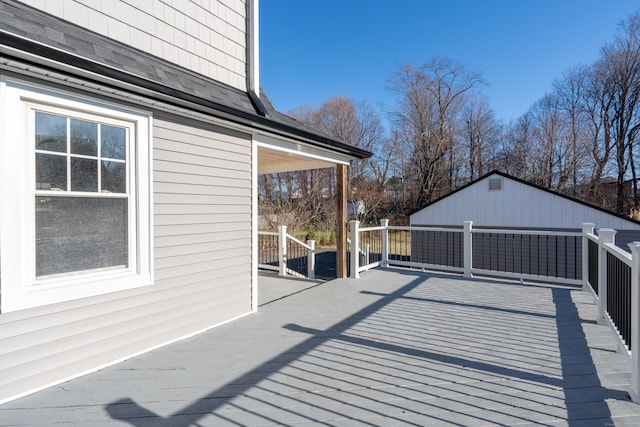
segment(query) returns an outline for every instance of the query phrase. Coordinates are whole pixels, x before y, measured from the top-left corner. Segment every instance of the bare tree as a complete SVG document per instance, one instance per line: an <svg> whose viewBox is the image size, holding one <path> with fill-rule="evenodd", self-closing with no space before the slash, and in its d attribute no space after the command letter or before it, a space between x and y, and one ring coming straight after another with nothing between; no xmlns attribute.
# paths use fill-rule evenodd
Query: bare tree
<svg viewBox="0 0 640 427"><path fill-rule="evenodd" d="M399 97L397 108L392 115L398 134L404 141L404 145L408 150L410 168L404 174L411 177L416 190L415 199L415 207L422 207L439 195L442 190L449 191L453 189L459 161L455 145L460 113L465 94L482 83L480 75L466 70L462 65L447 59L435 58L419 68L408 65L404 66L389 78L390 87Z"/></svg>
<svg viewBox="0 0 640 427"><path fill-rule="evenodd" d="M501 126L495 118L492 110L485 96L478 95L474 97L469 97L462 110L463 128L461 133L462 139L466 144L466 154L469 180L473 180L483 175L487 169L495 167L495 153L497 149L500 137L501 130Z"/></svg>
<svg viewBox="0 0 640 427"><path fill-rule="evenodd" d="M606 85L603 89L609 93L612 101L610 107L607 111L607 119L611 124L611 136L615 150L615 160L617 175L616 212L623 213L625 209L625 197L624 190L626 173L630 163L635 176L635 160L632 155L634 142L640 129L640 115L639 111L640 89L640 14L636 14L621 23L621 32L612 44L603 47L601 60L596 65L603 74ZM635 196L637 201L637 190Z"/></svg>

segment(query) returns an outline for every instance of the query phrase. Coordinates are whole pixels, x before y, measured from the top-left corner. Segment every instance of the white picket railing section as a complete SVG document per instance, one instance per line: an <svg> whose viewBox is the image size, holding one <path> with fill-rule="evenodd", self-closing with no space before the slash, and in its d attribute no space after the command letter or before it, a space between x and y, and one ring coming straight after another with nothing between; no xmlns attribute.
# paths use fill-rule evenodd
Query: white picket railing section
<svg viewBox="0 0 640 427"><path fill-rule="evenodd" d="M351 244L350 249L350 277L358 279L363 271L380 266L390 267L397 266L458 273L468 277L475 275L575 285L581 285L592 292L597 303L599 323L610 325L618 334L621 346L630 355L632 366L631 395L634 402L640 403L640 250L640 241L629 244L630 254L615 245L615 229L599 229L596 234L594 224L583 223L582 232L499 229L474 229L471 221L465 221L462 228L443 228L412 226L407 227L389 226L388 220L381 220L381 226L361 228L358 221L350 221Z"/></svg>
<svg viewBox="0 0 640 427"><path fill-rule="evenodd" d="M258 264L259 268L270 270L277 271L279 275L284 277L290 275L303 278L315 279L315 240L309 240L305 243L287 233L287 226L282 225L278 227L278 232L258 231L258 237L259 241L258 246Z"/></svg>

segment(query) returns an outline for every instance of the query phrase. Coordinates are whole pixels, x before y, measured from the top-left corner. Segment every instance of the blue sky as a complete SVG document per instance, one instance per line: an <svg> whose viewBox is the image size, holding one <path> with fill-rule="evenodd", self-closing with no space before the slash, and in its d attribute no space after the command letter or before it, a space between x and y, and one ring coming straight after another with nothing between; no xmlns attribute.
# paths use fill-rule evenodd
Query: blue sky
<svg viewBox="0 0 640 427"><path fill-rule="evenodd" d="M393 109L395 101L387 86L387 77L401 66L408 63L418 66L437 56L453 59L471 70L481 72L487 84L483 89L498 118L507 121L526 112L532 104L550 90L553 81L570 68L580 64L591 64L597 59L601 47L613 40L621 20L640 10L640 2L635 0L293 0L260 0L260 84L278 110L285 112L306 104L318 106L331 97L341 95L356 101L368 101L382 113Z"/></svg>

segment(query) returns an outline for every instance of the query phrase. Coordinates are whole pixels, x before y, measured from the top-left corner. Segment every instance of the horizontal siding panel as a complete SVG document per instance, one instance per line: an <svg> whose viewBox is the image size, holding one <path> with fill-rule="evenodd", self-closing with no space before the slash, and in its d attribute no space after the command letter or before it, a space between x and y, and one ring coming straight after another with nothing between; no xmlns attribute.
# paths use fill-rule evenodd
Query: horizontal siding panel
<svg viewBox="0 0 640 427"><path fill-rule="evenodd" d="M154 138L154 150L183 155L191 155L228 162L245 164L249 164L251 161L250 153L238 153L224 150L219 147L205 147L188 144L176 144L172 141L167 141L162 139Z"/></svg>
<svg viewBox="0 0 640 427"><path fill-rule="evenodd" d="M175 204L159 204L154 207L154 215L178 215L201 214L236 214L245 213L250 209L251 201L246 197L246 203L242 204L226 204L222 205L218 204L213 205L209 204L198 205L194 204L187 205Z"/></svg>
<svg viewBox="0 0 640 427"><path fill-rule="evenodd" d="M195 175L184 173L156 172L154 175L154 182L189 184L230 187L245 187L250 186L250 179L241 179L223 176L211 176Z"/></svg>
<svg viewBox="0 0 640 427"><path fill-rule="evenodd" d="M250 279L251 272L248 268L249 266L245 263L237 263L235 264L226 264L225 266L212 270L193 271L185 273L180 276L181 281L179 283L173 278L156 278L155 282L157 286L167 289L178 287L189 286L193 284L208 283L210 287L215 288L222 286L226 286L226 282L236 281L242 279ZM213 275L215 272L215 278Z"/></svg>
<svg viewBox="0 0 640 427"><path fill-rule="evenodd" d="M211 153L211 157L229 158L244 157L251 156L251 146L246 141L229 138L225 141L219 134L213 138L202 135L188 133L156 127L154 134L154 146L159 149L172 150L178 145L174 141L182 141L179 145L179 151L192 154L203 153L203 155L208 155L205 153Z"/></svg>
<svg viewBox="0 0 640 427"><path fill-rule="evenodd" d="M225 267L219 268L220 276L213 279L210 273L207 277L190 275L191 280L171 285L167 282L163 283L157 280L155 285L137 290L110 294L84 299L83 304L74 301L76 307L66 308L70 303L57 304L56 309L45 315L35 316L15 322L5 321L0 329L0 338L5 342L15 337L30 334L30 339L37 336L39 344L48 341L59 339L59 335L52 332L59 328L64 331L79 318L86 319L95 319L90 323L81 322L73 326L75 332L81 331L85 328L100 328L101 324L96 319L103 319L107 322L113 323L115 319L119 321L125 320L128 316L133 318L140 314L139 309L144 306L152 307L156 305L161 305L183 295L193 295L204 290L214 292L251 275L247 264L243 268ZM11 350L13 346L2 346L0 350L0 355ZM1 316L8 319L15 313L11 313ZM140 299L133 298L135 292ZM197 295L192 299L198 299Z"/></svg>
<svg viewBox="0 0 640 427"><path fill-rule="evenodd" d="M224 304L237 297L239 293L244 295L251 290L244 290L238 286L238 282L228 284L224 287L211 288L211 281L205 282L199 291L166 299L152 304L140 305L135 311L129 310L118 311L114 313L117 322L110 315L94 316L90 324L85 323L74 325L74 335L77 340L89 345L94 345L103 340L117 339L122 337L122 332L128 333L132 330L144 330L152 327L159 317L175 317L186 316L202 307ZM2 355L4 366L13 366L28 365L35 362L42 361L43 355L30 351L33 336L39 337L39 344L46 347L48 360L75 348L74 341L64 338L53 339L62 336L58 328L65 328L66 324L54 328L45 328L30 336L18 335L6 340L7 350ZM249 311L250 307L245 305L244 312Z"/></svg>
<svg viewBox="0 0 640 427"><path fill-rule="evenodd" d="M247 247L250 247L251 243L251 239L250 236L244 239L239 239L214 242L208 242L197 244L181 245L177 245L156 249L155 254L157 260L164 258L207 253L213 255L220 251L227 252L231 250L241 248L245 253Z"/></svg>
<svg viewBox="0 0 640 427"><path fill-rule="evenodd" d="M173 246L207 243L213 243L248 238L246 237L251 235L249 230L240 230L236 231L226 231L215 233L206 233L172 236L156 237L155 241L156 255L158 249Z"/></svg>
<svg viewBox="0 0 640 427"><path fill-rule="evenodd" d="M154 226L154 234L157 236L169 236L209 233L221 231L240 231L249 229L249 225L242 223L218 223L216 224L205 224L183 225Z"/></svg>
<svg viewBox="0 0 640 427"><path fill-rule="evenodd" d="M203 262L209 262L213 263L227 260L231 260L238 257L242 257L246 254L250 255L250 251L245 247L220 247L217 251L201 253L196 252L189 254L178 256L174 256L163 258L157 256L155 259L156 264L163 268L196 264Z"/></svg>
<svg viewBox="0 0 640 427"><path fill-rule="evenodd" d="M189 154L172 151L154 149L154 159L169 161L172 161L186 165L194 165L207 166L212 168L225 169L230 169L230 170L250 167L250 159L242 159L237 161L233 161L211 157L207 157L194 154Z"/></svg>
<svg viewBox="0 0 640 427"><path fill-rule="evenodd" d="M64 369L66 364L71 369L83 364L106 363L114 358L116 354L133 354L153 346L158 342L165 342L175 337L184 336L195 330L200 330L224 321L224 318L214 320L217 316L211 315L212 305L215 299L220 309L226 308L231 318L250 312L250 305L245 302L250 299L250 290L232 288L228 293L212 298L204 298L180 305L183 309L178 313L174 312L176 305L166 305L167 309L118 323L111 323L103 328L95 329L84 334L77 332L76 338L86 345L86 350L82 352L75 352L72 343L65 339L46 343L47 354L35 353L28 348L23 351L17 351L3 359L10 368L0 370L0 374L6 383L25 381L24 373L28 372L32 375L42 377L54 366L58 369ZM107 352L114 352L114 356L108 356L105 360L105 351L103 347L106 342L110 344ZM158 323L158 318L170 319Z"/></svg>
<svg viewBox="0 0 640 427"><path fill-rule="evenodd" d="M238 213L234 214L204 214L170 215L155 215L155 224L159 226L168 225L179 225L208 224L232 223L243 222L250 224L251 214L247 213Z"/></svg>
<svg viewBox="0 0 640 427"><path fill-rule="evenodd" d="M191 175L207 177L223 177L239 179L246 181L251 180L251 173L250 169L246 170L231 169L226 167L220 168L209 166L194 165L192 164L187 167L183 164L173 162L169 160L160 160L155 157L153 164L154 174L161 172L176 173L187 173Z"/></svg>
<svg viewBox="0 0 640 427"><path fill-rule="evenodd" d="M246 256L195 263L185 265L169 266L166 267L159 262L160 260L156 263L156 271L155 280L159 282L170 279L179 280L184 276L195 273L209 272L214 277L217 270L228 266L230 267L249 266L251 262L250 254L247 254Z"/></svg>
<svg viewBox="0 0 640 427"><path fill-rule="evenodd" d="M228 131L222 128L217 128L218 132L212 133L212 129L204 129L190 126L178 125L159 120L155 121L154 137L162 140L179 141L183 141L182 144L197 145L207 147L215 146L230 152L235 152L240 154L251 155L250 140L250 135L232 134Z"/></svg>
<svg viewBox="0 0 640 427"><path fill-rule="evenodd" d="M179 194L209 195L222 196L234 196L251 197L251 188L239 188L215 186L193 185L169 183L154 183L154 188L156 193Z"/></svg>
<svg viewBox="0 0 640 427"><path fill-rule="evenodd" d="M251 204L251 199L246 196L230 195L215 195L181 194L159 193L154 193L154 205L164 204L187 205L233 205L246 206Z"/></svg>

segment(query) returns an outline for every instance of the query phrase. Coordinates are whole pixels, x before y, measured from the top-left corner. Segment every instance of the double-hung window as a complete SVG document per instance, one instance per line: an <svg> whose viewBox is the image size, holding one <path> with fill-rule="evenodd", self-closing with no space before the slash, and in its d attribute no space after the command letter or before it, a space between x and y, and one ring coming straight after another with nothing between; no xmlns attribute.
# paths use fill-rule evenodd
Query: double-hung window
<svg viewBox="0 0 640 427"><path fill-rule="evenodd" d="M0 193L3 203L0 227L2 312L10 311L134 288L151 283L150 142L150 115L111 104L6 79L2 84L4 109L3 134L0 151L3 157Z"/></svg>

